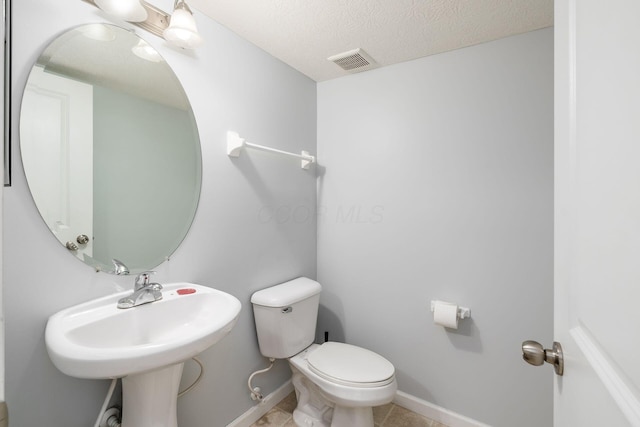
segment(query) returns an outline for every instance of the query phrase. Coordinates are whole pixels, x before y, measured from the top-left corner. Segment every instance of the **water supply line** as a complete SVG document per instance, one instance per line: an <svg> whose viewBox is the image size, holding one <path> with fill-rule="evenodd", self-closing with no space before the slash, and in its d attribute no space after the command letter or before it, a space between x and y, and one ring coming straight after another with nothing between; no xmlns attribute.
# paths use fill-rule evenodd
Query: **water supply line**
<svg viewBox="0 0 640 427"><path fill-rule="evenodd" d="M198 376L194 381L192 384L182 391L178 393L177 397L181 397L189 392L199 383L202 378L204 374L204 368L203 364L198 357L193 357L192 360L194 361L198 364L200 368L200 372Z"/></svg>
<svg viewBox="0 0 640 427"><path fill-rule="evenodd" d="M252 381L255 376L269 371L274 365L276 358L269 358L270 363L268 367L254 372L251 374L248 380L248 387L250 391L250 395L252 400L256 400L262 403L264 396L262 395L260 387L252 387Z"/></svg>

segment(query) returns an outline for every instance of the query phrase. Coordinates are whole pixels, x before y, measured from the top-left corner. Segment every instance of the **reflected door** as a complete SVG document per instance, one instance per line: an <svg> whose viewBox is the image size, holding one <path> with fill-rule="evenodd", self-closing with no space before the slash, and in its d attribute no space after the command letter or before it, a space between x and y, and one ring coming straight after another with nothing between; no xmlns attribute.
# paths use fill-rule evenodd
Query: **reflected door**
<svg viewBox="0 0 640 427"><path fill-rule="evenodd" d="M28 176L29 187L43 219L61 242L69 242L68 246L81 259L92 256L93 226L93 89L90 85L48 73L37 67L30 77L23 99L21 137L22 158L26 170L38 172ZM82 235L89 238L85 243ZM38 141L49 141L44 145Z"/></svg>

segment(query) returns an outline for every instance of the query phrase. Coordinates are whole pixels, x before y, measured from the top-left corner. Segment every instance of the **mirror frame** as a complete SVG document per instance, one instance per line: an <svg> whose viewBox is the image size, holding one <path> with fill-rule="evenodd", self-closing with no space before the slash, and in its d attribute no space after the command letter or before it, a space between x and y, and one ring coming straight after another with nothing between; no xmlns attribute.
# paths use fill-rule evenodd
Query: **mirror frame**
<svg viewBox="0 0 640 427"><path fill-rule="evenodd" d="M4 98L3 112L4 126L3 134L4 140L4 144L3 148L4 156L3 160L4 166L4 187L11 187L11 156L12 152L11 148L12 128L12 74L11 70L12 58L12 42L11 38L12 30L12 0L4 0L4 73L3 77L4 88L3 92Z"/></svg>

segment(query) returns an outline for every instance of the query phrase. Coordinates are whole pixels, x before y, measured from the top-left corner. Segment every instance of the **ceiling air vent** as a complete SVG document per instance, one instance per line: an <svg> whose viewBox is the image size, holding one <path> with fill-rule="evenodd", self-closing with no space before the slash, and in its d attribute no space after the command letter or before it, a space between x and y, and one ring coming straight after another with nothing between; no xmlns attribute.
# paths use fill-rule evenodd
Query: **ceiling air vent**
<svg viewBox="0 0 640 427"><path fill-rule="evenodd" d="M358 48L343 53L332 56L326 59L337 64L343 69L347 71L354 72L367 70L375 67L376 63L364 50Z"/></svg>

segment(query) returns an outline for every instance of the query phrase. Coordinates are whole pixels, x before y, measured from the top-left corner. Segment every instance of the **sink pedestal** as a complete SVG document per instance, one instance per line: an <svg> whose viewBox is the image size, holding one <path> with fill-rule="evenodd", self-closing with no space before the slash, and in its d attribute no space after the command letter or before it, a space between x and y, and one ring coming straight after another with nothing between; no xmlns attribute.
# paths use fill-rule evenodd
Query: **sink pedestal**
<svg viewBox="0 0 640 427"><path fill-rule="evenodd" d="M152 371L138 374L129 375L122 378L123 402L121 427L177 427L177 397L184 364L178 363Z"/></svg>

